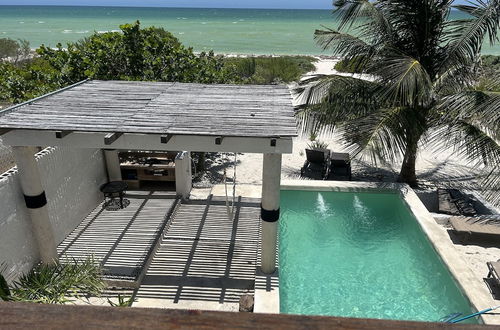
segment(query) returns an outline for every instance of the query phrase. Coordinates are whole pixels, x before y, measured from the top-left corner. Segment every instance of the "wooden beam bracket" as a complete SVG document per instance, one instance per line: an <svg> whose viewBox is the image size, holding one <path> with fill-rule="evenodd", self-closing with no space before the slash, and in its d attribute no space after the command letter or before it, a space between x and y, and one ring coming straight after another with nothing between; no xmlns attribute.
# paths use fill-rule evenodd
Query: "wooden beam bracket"
<svg viewBox="0 0 500 330"><path fill-rule="evenodd" d="M57 139L61 139L72 133L74 131L56 131L55 134Z"/></svg>
<svg viewBox="0 0 500 330"><path fill-rule="evenodd" d="M106 145L110 145L118 139L119 137L123 135L123 133L108 133L104 138L104 144Z"/></svg>
<svg viewBox="0 0 500 330"><path fill-rule="evenodd" d="M215 144L217 145L221 145L224 138L225 137L220 136L218 137L216 137L215 140Z"/></svg>
<svg viewBox="0 0 500 330"><path fill-rule="evenodd" d="M164 135L160 137L160 140L162 144L166 144L170 141L173 136L174 135Z"/></svg>

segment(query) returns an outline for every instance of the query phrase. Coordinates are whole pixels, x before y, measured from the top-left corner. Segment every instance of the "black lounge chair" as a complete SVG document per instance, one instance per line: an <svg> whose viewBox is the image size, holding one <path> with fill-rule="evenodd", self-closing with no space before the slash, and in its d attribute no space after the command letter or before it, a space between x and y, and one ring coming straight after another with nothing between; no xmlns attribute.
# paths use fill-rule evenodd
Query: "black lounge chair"
<svg viewBox="0 0 500 330"><path fill-rule="evenodd" d="M350 157L348 153L342 153L330 152L329 170L327 177L328 180L352 180L352 176L351 167Z"/></svg>
<svg viewBox="0 0 500 330"><path fill-rule="evenodd" d="M326 149L306 149L306 160L301 170L301 177L307 177L318 180L324 180L326 177L328 169L328 162L330 151Z"/></svg>
<svg viewBox="0 0 500 330"><path fill-rule="evenodd" d="M477 216L477 212L466 196L456 189L437 189L438 201L438 212L447 214L454 215Z"/></svg>
<svg viewBox="0 0 500 330"><path fill-rule="evenodd" d="M498 261L494 262L487 262L487 266L489 271L487 277L488 278L493 278L497 286L500 287L500 258Z"/></svg>

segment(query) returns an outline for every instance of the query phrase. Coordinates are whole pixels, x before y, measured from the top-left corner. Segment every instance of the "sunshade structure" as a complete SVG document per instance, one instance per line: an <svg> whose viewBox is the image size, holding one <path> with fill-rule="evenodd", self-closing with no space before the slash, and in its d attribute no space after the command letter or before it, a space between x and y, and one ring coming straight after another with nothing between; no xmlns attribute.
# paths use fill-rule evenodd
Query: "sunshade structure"
<svg viewBox="0 0 500 330"><path fill-rule="evenodd" d="M56 257L55 249L46 207L46 199L35 162L33 146L60 146L78 148L91 148L137 150L156 150L214 152L247 152L264 154L262 205L261 217L263 221L262 269L268 273L274 271L277 222L279 215L279 198L281 163L281 153L292 153L292 138L297 135L291 96L286 86L270 85L214 85L160 82L112 81L91 81L82 82L0 112L0 130L4 143L13 147L27 206L31 213L34 230L39 243L42 260L47 261Z"/></svg>

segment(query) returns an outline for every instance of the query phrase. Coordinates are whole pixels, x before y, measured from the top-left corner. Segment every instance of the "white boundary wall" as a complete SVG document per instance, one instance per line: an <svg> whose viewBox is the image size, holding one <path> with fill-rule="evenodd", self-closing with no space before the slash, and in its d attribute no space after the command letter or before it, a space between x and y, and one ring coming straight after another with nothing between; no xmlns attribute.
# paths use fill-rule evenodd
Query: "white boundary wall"
<svg viewBox="0 0 500 330"><path fill-rule="evenodd" d="M107 180L106 171L102 151L98 149L47 148L36 155L43 186L46 192L49 214L57 245L63 240L102 199L102 194L99 190L99 186ZM28 271L39 259L36 242L31 230L30 221L19 182L17 168L13 169L0 175L0 271L3 263L5 269L3 273L9 279L14 279L20 274Z"/></svg>

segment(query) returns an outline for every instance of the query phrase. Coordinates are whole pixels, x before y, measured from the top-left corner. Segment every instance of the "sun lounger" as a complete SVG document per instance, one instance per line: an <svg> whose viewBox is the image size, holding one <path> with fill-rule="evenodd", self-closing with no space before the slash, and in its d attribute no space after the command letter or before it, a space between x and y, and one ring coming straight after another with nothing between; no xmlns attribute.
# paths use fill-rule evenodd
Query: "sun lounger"
<svg viewBox="0 0 500 330"><path fill-rule="evenodd" d="M306 160L301 170L301 176L321 180L325 179L327 173L328 165L328 160L330 151L326 149L306 149Z"/></svg>
<svg viewBox="0 0 500 330"><path fill-rule="evenodd" d="M454 215L458 215L475 216L477 213L472 204L468 200L466 196L462 194L459 190L455 189L437 189L438 201L438 209L439 213Z"/></svg>
<svg viewBox="0 0 500 330"><path fill-rule="evenodd" d="M329 169L327 177L328 180L351 180L352 178L350 156L348 153L342 153L330 152L330 162Z"/></svg>
<svg viewBox="0 0 500 330"><path fill-rule="evenodd" d="M466 240L474 237L481 238L493 238L500 239L500 215L485 215L483 216L473 217L469 217L459 216L450 218L450 223L453 228L454 232L462 236Z"/></svg>
<svg viewBox="0 0 500 330"><path fill-rule="evenodd" d="M500 285L500 258L498 261L494 262L487 262L487 264L489 271L487 278L491 278L495 279L497 285Z"/></svg>

